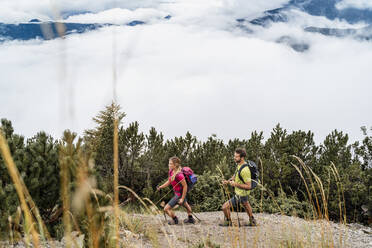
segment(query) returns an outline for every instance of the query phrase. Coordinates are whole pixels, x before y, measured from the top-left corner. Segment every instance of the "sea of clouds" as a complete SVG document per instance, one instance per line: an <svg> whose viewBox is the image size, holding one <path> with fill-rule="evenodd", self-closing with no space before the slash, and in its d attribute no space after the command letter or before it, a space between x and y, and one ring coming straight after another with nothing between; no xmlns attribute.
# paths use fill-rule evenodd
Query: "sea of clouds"
<svg viewBox="0 0 372 248"><path fill-rule="evenodd" d="M314 17L296 10L289 11L289 23L274 23L267 28L248 26L254 33L247 32L237 26L236 18L252 19L261 16L263 11L279 7L288 2L283 0L254 1L250 0L220 0L198 1L194 0L156 1L89 1L85 0L56 2L30 0L16 1L2 0L0 4L0 22L13 23L25 22L31 19L56 20L56 13L76 13L65 17L64 21L87 23L108 23L123 24L133 20L144 20L146 24L133 27L125 26L108 26L95 31L68 36L64 39L49 40L9 41L0 44L0 117L12 120L17 133L30 137L42 129L59 138L68 127L82 135L83 130L95 126L91 118L112 101L114 93L127 116L124 120L125 127L132 121L139 121L141 130L147 132L152 125L163 132L167 138L183 135L188 131L202 139L214 134L223 139L236 138L248 138L253 130L264 131L266 139L272 128L278 123L289 130L310 130L314 132L316 141L320 142L335 128L349 133L352 141L361 139L360 125L371 126L372 120L372 86L370 78L371 43L359 41L349 38L337 38L304 32L303 27L310 26L345 28L359 28L368 25L362 22L352 25L340 20L331 21L323 17ZM303 53L296 52L288 46L274 42L285 34L310 45L310 49ZM172 19L163 19L170 14Z"/></svg>

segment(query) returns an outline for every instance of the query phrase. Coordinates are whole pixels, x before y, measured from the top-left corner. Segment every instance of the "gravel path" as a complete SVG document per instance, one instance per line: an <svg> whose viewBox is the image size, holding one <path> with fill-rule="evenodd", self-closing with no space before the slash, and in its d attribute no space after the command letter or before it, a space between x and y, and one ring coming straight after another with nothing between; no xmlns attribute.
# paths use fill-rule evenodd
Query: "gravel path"
<svg viewBox="0 0 372 248"><path fill-rule="evenodd" d="M336 223L323 221L307 221L301 218L269 214L254 214L259 226L253 227L243 226L239 228L236 213L232 214L234 225L233 227L221 227L217 225L223 218L222 212L205 212L196 214L201 220L194 224L181 224L169 226L166 222L163 215L152 216L150 215L132 214L128 216L134 224L135 228L131 231L125 230L121 230L120 235L124 247L206 247L309 247L313 248L318 247L349 247L372 248L372 228L363 226L358 224L352 224L344 225ZM239 219L241 224L248 223L248 218L246 213L239 213ZM25 244L19 244L11 246L9 244L0 242L0 247L10 247L24 248ZM188 215L184 212L177 212L177 215L182 222ZM56 248L64 247L64 242L55 242ZM51 247L44 243L43 247Z"/></svg>
<svg viewBox="0 0 372 248"><path fill-rule="evenodd" d="M267 214L254 214L258 223L258 227L250 227L246 226L238 227L238 223L236 213L232 215L235 226L231 227L221 227L217 225L223 218L222 212L207 212L195 214L202 220L194 224L182 224L171 226L165 224L164 216L157 216L135 215L135 218L140 218L144 226L149 230L156 232L158 238L151 238L144 236L137 237L136 242L131 242L131 247L176 247L180 246L192 247L202 243L210 245L220 245L220 247L318 247L366 247L372 248L372 228L367 227L356 224L345 225L324 221L308 221L295 217ZM248 216L244 213L239 213L239 217L240 223L248 223ZM178 211L177 215L181 221L187 217L186 213Z"/></svg>

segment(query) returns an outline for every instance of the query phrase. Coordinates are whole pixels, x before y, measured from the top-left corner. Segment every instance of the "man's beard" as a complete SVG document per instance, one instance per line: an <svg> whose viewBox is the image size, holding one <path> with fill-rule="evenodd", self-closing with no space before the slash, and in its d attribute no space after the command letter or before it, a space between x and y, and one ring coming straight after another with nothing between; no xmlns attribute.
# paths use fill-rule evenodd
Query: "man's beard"
<svg viewBox="0 0 372 248"><path fill-rule="evenodd" d="M241 159L237 160L234 161L238 164L241 162Z"/></svg>

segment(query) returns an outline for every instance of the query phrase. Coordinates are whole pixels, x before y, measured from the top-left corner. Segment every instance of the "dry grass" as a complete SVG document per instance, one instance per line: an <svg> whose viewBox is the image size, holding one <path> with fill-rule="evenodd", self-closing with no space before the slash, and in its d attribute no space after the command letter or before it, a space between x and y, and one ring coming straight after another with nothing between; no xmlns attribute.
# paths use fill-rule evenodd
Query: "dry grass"
<svg viewBox="0 0 372 248"><path fill-rule="evenodd" d="M119 247L119 190L118 186L119 186L118 182L119 178L118 173L118 157L119 159L118 150L118 120L115 115L114 126L114 141L113 145L114 157L114 210L115 228L115 232L114 241L115 245L113 245L117 248Z"/></svg>
<svg viewBox="0 0 372 248"><path fill-rule="evenodd" d="M0 147L1 153L5 161L6 166L10 176L13 182L20 201L21 203L21 207L25 217L25 233L26 243L29 244L31 239L34 247L39 247L39 236L35 227L35 223L33 218L29 207L26 201L23 185L24 185L22 178L20 177L19 172L13 160L6 140L1 130L0 131Z"/></svg>

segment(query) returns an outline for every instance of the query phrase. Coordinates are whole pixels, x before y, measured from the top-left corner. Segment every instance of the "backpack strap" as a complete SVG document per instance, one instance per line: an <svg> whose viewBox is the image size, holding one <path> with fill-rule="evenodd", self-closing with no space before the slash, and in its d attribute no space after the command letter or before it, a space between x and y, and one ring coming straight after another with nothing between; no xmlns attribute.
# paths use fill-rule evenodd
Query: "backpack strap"
<svg viewBox="0 0 372 248"><path fill-rule="evenodd" d="M243 164L240 168L238 172L238 176L241 181L245 184L245 182L242 177L241 174L242 170L246 167L248 167L248 163L244 163L246 164Z"/></svg>
<svg viewBox="0 0 372 248"><path fill-rule="evenodd" d="M258 173L257 163L256 165L253 161L249 160L248 163L249 163L249 167L251 172L251 179L254 180L258 181L259 180L258 175L259 171Z"/></svg>
<svg viewBox="0 0 372 248"><path fill-rule="evenodd" d="M186 177L182 170L176 174L175 179L176 183L181 186L181 187L180 191L177 191L175 192L182 193L183 189L183 187L181 183L182 180L179 181L176 179L178 174L182 173L184 175L184 179L182 179L186 181L187 184L187 182Z"/></svg>

